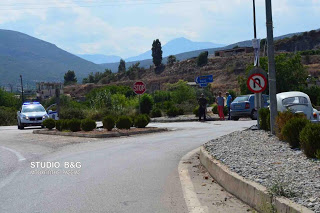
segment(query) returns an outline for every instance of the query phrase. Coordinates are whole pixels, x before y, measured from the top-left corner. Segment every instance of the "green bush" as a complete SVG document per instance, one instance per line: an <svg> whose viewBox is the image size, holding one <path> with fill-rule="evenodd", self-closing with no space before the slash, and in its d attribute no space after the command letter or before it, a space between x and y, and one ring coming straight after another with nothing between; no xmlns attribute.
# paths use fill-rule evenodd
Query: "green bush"
<svg viewBox="0 0 320 213"><path fill-rule="evenodd" d="M213 104L212 107L212 111L214 114L218 114L218 108L217 104Z"/></svg>
<svg viewBox="0 0 320 213"><path fill-rule="evenodd" d="M292 148L299 148L300 146L300 139L299 137L300 133L305 126L309 123L309 120L305 118L293 118L287 122L284 126L282 130L282 134L284 138L284 140L288 142Z"/></svg>
<svg viewBox="0 0 320 213"><path fill-rule="evenodd" d="M229 107L225 106L224 105L223 112L225 116L228 115L228 108Z"/></svg>
<svg viewBox="0 0 320 213"><path fill-rule="evenodd" d="M140 103L140 109L142 114L150 114L151 111L153 107L154 103L152 96L148 94L143 94L145 95L142 95Z"/></svg>
<svg viewBox="0 0 320 213"><path fill-rule="evenodd" d="M158 117L162 117L162 113L160 109L156 108L152 109L151 113L151 117L154 118Z"/></svg>
<svg viewBox="0 0 320 213"><path fill-rule="evenodd" d="M17 110L16 110L13 108L6 107L0 106L0 126L7 126L17 124L16 116Z"/></svg>
<svg viewBox="0 0 320 213"><path fill-rule="evenodd" d="M120 116L118 119L116 123L116 127L119 129L130 129L130 127L131 127L133 123L132 119L128 116L122 115L124 116Z"/></svg>
<svg viewBox="0 0 320 213"><path fill-rule="evenodd" d="M199 106L198 106L194 108L193 113L196 117L199 117Z"/></svg>
<svg viewBox="0 0 320 213"><path fill-rule="evenodd" d="M84 119L85 117L84 111L82 109L74 108L63 108L60 112L60 117L58 118L63 119Z"/></svg>
<svg viewBox="0 0 320 213"><path fill-rule="evenodd" d="M205 52L200 53L197 59L197 65L199 66L203 66L207 64L208 62L208 51L203 51Z"/></svg>
<svg viewBox="0 0 320 213"><path fill-rule="evenodd" d="M90 119L85 119L81 121L81 129L84 131L91 131L95 129L96 127L96 122L94 120Z"/></svg>
<svg viewBox="0 0 320 213"><path fill-rule="evenodd" d="M270 125L270 112L269 108L261 108L259 111L259 117L260 129L267 131L270 131L269 127Z"/></svg>
<svg viewBox="0 0 320 213"><path fill-rule="evenodd" d="M76 132L81 130L81 120L77 119L72 119L68 121L68 124L69 128L72 132Z"/></svg>
<svg viewBox="0 0 320 213"><path fill-rule="evenodd" d="M135 127L140 128L145 128L149 123L149 116L145 114L140 114L142 115L137 115L134 120L134 123Z"/></svg>
<svg viewBox="0 0 320 213"><path fill-rule="evenodd" d="M55 125L57 130L61 131L65 130L69 130L69 124L68 120L62 119L56 121L56 125Z"/></svg>
<svg viewBox="0 0 320 213"><path fill-rule="evenodd" d="M43 121L43 126L44 126L50 130L52 130L55 126L55 120L51 118L49 118Z"/></svg>
<svg viewBox="0 0 320 213"><path fill-rule="evenodd" d="M115 126L116 121L114 117L115 116L109 116L111 115L107 116L104 118L103 119L103 127L109 131L111 131Z"/></svg>
<svg viewBox="0 0 320 213"><path fill-rule="evenodd" d="M277 136L280 140L284 140L282 133L282 130L286 123L290 120L295 117L299 117L302 118L306 116L303 114L297 114L293 113L290 111L286 111L284 112L279 112L277 117L276 118L275 127L275 131Z"/></svg>
<svg viewBox="0 0 320 213"><path fill-rule="evenodd" d="M182 108L178 108L178 115L184 115L185 114L183 109Z"/></svg>
<svg viewBox="0 0 320 213"><path fill-rule="evenodd" d="M166 114L168 115L166 116L173 117L177 117L175 116L179 115L179 109L176 107L171 107L171 108L167 110Z"/></svg>
<svg viewBox="0 0 320 213"><path fill-rule="evenodd" d="M300 143L301 147L306 155L306 156L311 158L315 158L316 156L317 151L320 150L320 125L318 124L308 123L305 127L301 132L300 135Z"/></svg>

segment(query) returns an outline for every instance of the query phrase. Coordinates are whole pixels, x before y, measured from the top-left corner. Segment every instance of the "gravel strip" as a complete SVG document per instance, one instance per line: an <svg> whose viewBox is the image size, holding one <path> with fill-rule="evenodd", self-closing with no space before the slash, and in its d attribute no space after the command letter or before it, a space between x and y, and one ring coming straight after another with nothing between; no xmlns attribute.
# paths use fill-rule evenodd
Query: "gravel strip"
<svg viewBox="0 0 320 213"><path fill-rule="evenodd" d="M320 213L320 161L306 158L304 154L299 150L292 150L287 143L280 141L276 136L270 136L266 131L257 131L248 130L235 132L223 137L207 142L204 146L210 154L228 166L231 170L248 179L257 182L269 189L277 184L283 186L286 192L291 195L288 198L297 203L303 205L317 213Z"/></svg>

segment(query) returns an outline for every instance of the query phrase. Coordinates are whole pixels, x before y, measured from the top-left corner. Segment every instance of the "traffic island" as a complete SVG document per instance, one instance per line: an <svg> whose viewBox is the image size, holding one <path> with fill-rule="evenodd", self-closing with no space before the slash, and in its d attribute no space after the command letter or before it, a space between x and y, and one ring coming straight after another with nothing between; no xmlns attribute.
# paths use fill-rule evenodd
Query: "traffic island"
<svg viewBox="0 0 320 213"><path fill-rule="evenodd" d="M158 133L167 131L169 130L165 128L161 128L150 127L146 128L131 128L130 130L126 130L114 129L112 131L108 131L104 129L96 129L93 131L87 132L83 131L75 132L64 131L52 130L34 130L33 133L34 134L55 135L66 136L76 137L97 138L105 138L120 137L125 136L140 135L145 134Z"/></svg>
<svg viewBox="0 0 320 213"><path fill-rule="evenodd" d="M320 202L319 197L320 191L319 178L320 166L319 161L306 158L300 150L292 149L287 143L283 142L263 131L256 131L246 130L232 133L223 137L210 141L201 147L200 160L214 179L228 191L246 203L260 212L319 212L320 208Z"/></svg>

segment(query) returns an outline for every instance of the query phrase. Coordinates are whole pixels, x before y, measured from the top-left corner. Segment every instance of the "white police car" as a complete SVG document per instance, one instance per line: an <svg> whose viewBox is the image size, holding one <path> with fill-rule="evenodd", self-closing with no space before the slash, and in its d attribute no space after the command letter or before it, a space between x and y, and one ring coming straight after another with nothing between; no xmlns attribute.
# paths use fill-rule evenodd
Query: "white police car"
<svg viewBox="0 0 320 213"><path fill-rule="evenodd" d="M44 107L38 102L24 102L22 106L20 110L20 111L17 112L17 119L18 129L24 129L24 127L29 126L39 126L43 127L42 124L43 121L49 117Z"/></svg>

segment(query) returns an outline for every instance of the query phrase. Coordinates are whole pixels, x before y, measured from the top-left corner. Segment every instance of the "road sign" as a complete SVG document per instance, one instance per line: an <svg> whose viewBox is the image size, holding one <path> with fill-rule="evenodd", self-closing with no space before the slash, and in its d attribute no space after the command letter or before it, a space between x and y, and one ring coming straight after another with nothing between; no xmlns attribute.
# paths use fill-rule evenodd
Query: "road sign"
<svg viewBox="0 0 320 213"><path fill-rule="evenodd" d="M143 92L144 94L146 90L146 86L142 81L138 81L137 83L136 81L133 87L134 92L139 95L143 94Z"/></svg>
<svg viewBox="0 0 320 213"><path fill-rule="evenodd" d="M199 83L199 86L202 87L207 87L208 85L208 83Z"/></svg>
<svg viewBox="0 0 320 213"><path fill-rule="evenodd" d="M266 77L263 74L257 73L250 75L247 81L247 85L249 90L254 93L260 93L264 91L266 89L267 85L267 81Z"/></svg>
<svg viewBox="0 0 320 213"><path fill-rule="evenodd" d="M196 78L196 82L197 84L212 83L213 81L213 75L208 75L204 76L199 76Z"/></svg>

